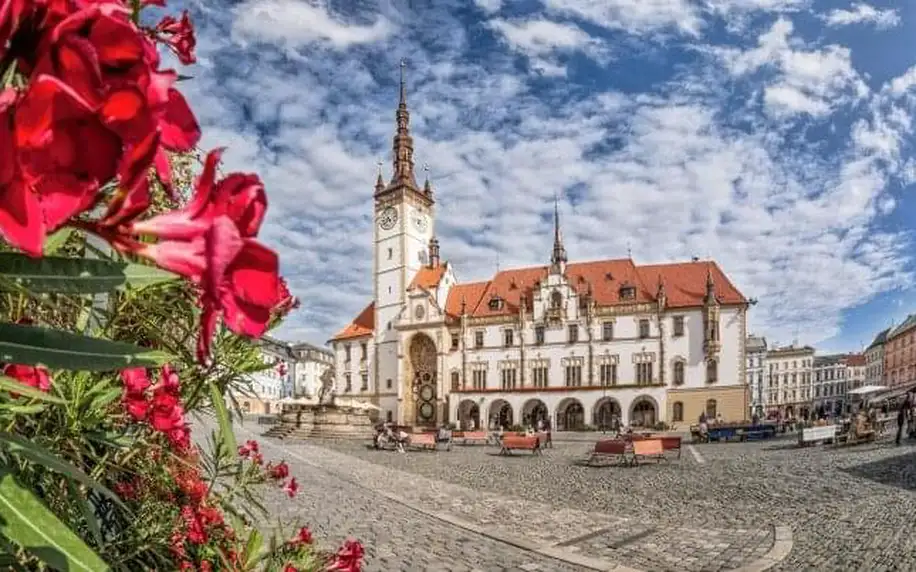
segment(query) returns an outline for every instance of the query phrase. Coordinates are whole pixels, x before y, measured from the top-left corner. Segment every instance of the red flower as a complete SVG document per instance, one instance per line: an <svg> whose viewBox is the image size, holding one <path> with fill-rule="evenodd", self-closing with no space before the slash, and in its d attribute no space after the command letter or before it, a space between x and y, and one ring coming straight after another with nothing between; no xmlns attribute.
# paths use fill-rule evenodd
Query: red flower
<svg viewBox="0 0 916 572"><path fill-rule="evenodd" d="M247 440L245 444L252 452L257 453L259 452L259 443L255 440Z"/></svg>
<svg viewBox="0 0 916 572"><path fill-rule="evenodd" d="M154 30L155 35L158 40L168 46L176 55L182 64L187 65L195 63L196 59L193 53L196 43L193 26L191 22L187 11L183 11L180 21L170 16L165 16L159 23Z"/></svg>
<svg viewBox="0 0 916 572"><path fill-rule="evenodd" d="M299 490L299 486L295 478L291 478L283 487L283 491L291 498L295 497Z"/></svg>
<svg viewBox="0 0 916 572"><path fill-rule="evenodd" d="M24 385L38 389L47 392L50 388L51 379L48 370L42 366L35 366L19 364L8 364L2 369L3 374L16 380Z"/></svg>
<svg viewBox="0 0 916 572"><path fill-rule="evenodd" d="M347 540L341 548L337 551L332 562L325 570L329 571L360 572L364 550L361 544L355 540Z"/></svg>
<svg viewBox="0 0 916 572"><path fill-rule="evenodd" d="M293 542L296 544L302 544L309 545L313 543L313 536L310 530L307 526L302 526L299 530Z"/></svg>
<svg viewBox="0 0 916 572"><path fill-rule="evenodd" d="M124 386L125 393L135 395L142 395L151 385L145 368L129 368L119 372Z"/></svg>
<svg viewBox="0 0 916 572"><path fill-rule="evenodd" d="M203 560L200 564L200 572L212 572L212 567L211 563L207 560Z"/></svg>
<svg viewBox="0 0 916 572"><path fill-rule="evenodd" d="M284 568L282 572L298 572L298 569L291 564L287 563Z"/></svg>
<svg viewBox="0 0 916 572"><path fill-rule="evenodd" d="M115 483L114 487L114 491L118 496L128 500L136 498L137 494L136 488L135 488L133 483L126 481Z"/></svg>
<svg viewBox="0 0 916 572"><path fill-rule="evenodd" d="M188 561L182 561L180 565L179 571L182 572L190 571L191 572L195 572L196 569L192 563Z"/></svg>
<svg viewBox="0 0 916 572"><path fill-rule="evenodd" d="M243 458L248 458L251 453L251 450L245 445L243 445L238 447L238 455Z"/></svg>
<svg viewBox="0 0 916 572"><path fill-rule="evenodd" d="M198 516L203 525L208 527L221 526L225 523L222 514L216 509L212 507L207 507L205 506L198 509Z"/></svg>
<svg viewBox="0 0 916 572"><path fill-rule="evenodd" d="M254 453L251 457L251 459L254 464L259 466L263 464L263 455L260 453Z"/></svg>
<svg viewBox="0 0 916 572"><path fill-rule="evenodd" d="M204 525L199 516L191 506L184 506L181 510L181 514L186 526L187 540L193 544L203 544L207 542L208 537Z"/></svg>
<svg viewBox="0 0 916 572"><path fill-rule="evenodd" d="M268 473L270 477L276 480L283 480L289 476L289 468L287 464L283 461L274 466L268 466Z"/></svg>

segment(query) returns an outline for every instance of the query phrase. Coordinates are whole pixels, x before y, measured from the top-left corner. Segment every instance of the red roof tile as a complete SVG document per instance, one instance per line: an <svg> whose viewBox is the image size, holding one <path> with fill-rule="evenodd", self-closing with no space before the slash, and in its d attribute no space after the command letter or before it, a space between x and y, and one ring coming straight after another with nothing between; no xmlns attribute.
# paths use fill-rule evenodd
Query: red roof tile
<svg viewBox="0 0 916 572"><path fill-rule="evenodd" d="M374 302L368 305L350 324L334 336L330 341L338 341L371 335L374 330L374 322L375 318L374 309Z"/></svg>
<svg viewBox="0 0 916 572"><path fill-rule="evenodd" d="M410 284L409 289L420 287L427 289L433 289L438 287L447 269L447 262L433 267L425 266L420 269L414 277Z"/></svg>
<svg viewBox="0 0 916 572"><path fill-rule="evenodd" d="M678 308L701 306L705 295L706 280L707 272L711 269L717 297L720 304L731 305L747 304L747 300L736 288L718 266L715 262L704 262L677 263L641 266L638 270L647 286L652 287L654 293L660 276L664 284L669 307Z"/></svg>
<svg viewBox="0 0 916 572"><path fill-rule="evenodd" d="M446 314L451 317L458 317L461 313L462 300L464 300L466 307L466 311L471 314L480 301L490 282L475 282L464 284L456 284L450 287L445 307Z"/></svg>

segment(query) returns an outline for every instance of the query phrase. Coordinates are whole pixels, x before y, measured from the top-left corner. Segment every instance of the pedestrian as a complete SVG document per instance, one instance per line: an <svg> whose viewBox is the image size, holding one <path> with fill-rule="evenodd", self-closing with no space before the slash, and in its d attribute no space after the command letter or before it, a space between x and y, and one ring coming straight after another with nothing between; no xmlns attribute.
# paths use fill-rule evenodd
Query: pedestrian
<svg viewBox="0 0 916 572"><path fill-rule="evenodd" d="M552 429L550 420L548 418L543 420L543 430L546 434L545 446L552 448Z"/></svg>
<svg viewBox="0 0 916 572"><path fill-rule="evenodd" d="M912 399L912 393L908 392L901 406L898 411L897 418L897 422L898 428L895 441L896 445L900 446L904 427L909 410L913 406Z"/></svg>

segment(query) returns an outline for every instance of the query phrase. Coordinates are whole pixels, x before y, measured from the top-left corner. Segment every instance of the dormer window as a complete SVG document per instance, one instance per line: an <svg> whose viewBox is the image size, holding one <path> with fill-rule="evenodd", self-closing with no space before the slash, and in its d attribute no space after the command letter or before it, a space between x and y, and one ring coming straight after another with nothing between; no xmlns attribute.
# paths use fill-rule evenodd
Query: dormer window
<svg viewBox="0 0 916 572"><path fill-rule="evenodd" d="M629 285L625 285L620 288L619 292L619 296L621 300L634 300L636 297L636 288Z"/></svg>
<svg viewBox="0 0 916 572"><path fill-rule="evenodd" d="M490 310L501 310L504 305L503 299L498 296L494 296L489 300L488 306Z"/></svg>

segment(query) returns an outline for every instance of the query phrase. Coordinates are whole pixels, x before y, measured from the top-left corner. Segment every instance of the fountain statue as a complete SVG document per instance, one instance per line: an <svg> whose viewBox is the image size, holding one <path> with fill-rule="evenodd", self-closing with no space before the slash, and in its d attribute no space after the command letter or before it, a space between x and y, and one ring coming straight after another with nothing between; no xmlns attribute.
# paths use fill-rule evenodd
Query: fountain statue
<svg viewBox="0 0 916 572"><path fill-rule="evenodd" d="M374 417L379 408L370 403L353 400L338 400L336 393L336 372L332 365L319 377L321 383L316 400L299 399L281 403L282 407L280 421L264 434L265 436L286 439L326 438L331 439L367 439L371 437Z"/></svg>

